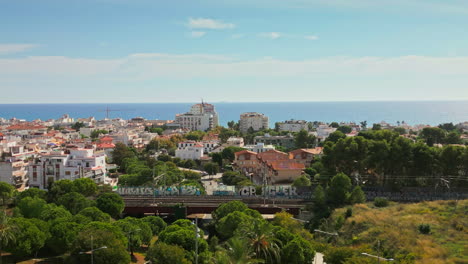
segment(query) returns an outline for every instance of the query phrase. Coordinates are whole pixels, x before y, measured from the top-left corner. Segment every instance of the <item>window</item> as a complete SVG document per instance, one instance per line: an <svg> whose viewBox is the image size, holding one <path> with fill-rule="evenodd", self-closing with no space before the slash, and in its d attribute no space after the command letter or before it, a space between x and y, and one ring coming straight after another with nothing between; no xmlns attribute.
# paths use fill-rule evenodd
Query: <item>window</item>
<svg viewBox="0 0 468 264"><path fill-rule="evenodd" d="M90 163L88 162L86 162L86 167L90 167Z"/></svg>
<svg viewBox="0 0 468 264"><path fill-rule="evenodd" d="M65 171L65 175L70 176L71 175L71 171Z"/></svg>

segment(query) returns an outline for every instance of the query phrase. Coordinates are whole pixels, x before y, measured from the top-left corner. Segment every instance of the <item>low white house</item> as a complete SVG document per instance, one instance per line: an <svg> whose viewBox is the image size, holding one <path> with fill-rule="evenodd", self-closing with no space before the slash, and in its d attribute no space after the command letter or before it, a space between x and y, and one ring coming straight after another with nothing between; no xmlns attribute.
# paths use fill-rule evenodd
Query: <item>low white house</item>
<svg viewBox="0 0 468 264"><path fill-rule="evenodd" d="M180 142L178 146L175 153L175 157L180 158L184 160L199 160L203 157L204 153L204 147L205 146L200 143L194 142L196 143L190 142Z"/></svg>

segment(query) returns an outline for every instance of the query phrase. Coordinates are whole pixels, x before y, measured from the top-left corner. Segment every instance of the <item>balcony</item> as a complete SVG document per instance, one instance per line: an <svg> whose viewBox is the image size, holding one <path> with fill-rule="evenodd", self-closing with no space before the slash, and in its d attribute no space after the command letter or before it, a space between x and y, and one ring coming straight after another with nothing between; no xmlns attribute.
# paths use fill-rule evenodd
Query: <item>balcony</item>
<svg viewBox="0 0 468 264"><path fill-rule="evenodd" d="M13 171L12 174L15 177L21 177L21 178L25 176L26 176L27 172L28 171L22 170L15 170L17 171Z"/></svg>

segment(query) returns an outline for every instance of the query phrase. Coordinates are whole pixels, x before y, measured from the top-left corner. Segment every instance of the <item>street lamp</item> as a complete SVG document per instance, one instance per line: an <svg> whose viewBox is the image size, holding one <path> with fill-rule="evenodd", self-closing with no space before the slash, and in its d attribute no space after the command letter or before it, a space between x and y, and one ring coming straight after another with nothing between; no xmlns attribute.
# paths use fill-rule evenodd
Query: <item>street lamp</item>
<svg viewBox="0 0 468 264"><path fill-rule="evenodd" d="M86 252L79 252L79 254L90 254L91 256L91 264L95 263L94 262L94 257L93 259L94 253L94 251L102 250L103 249L107 249L107 246L103 246L99 248L95 249L92 247L94 247L93 244L93 237L91 234L91 250Z"/></svg>
<svg viewBox="0 0 468 264"><path fill-rule="evenodd" d="M128 244L128 252L129 250L132 256L133 256L133 251L130 250L131 249L130 244L131 244L130 237L131 234L142 230L138 228L138 229L131 230L127 232Z"/></svg>
<svg viewBox="0 0 468 264"><path fill-rule="evenodd" d="M195 226L195 250L196 254L195 259L195 264L198 264L198 238L200 237L199 234L198 221L198 217L195 217L195 222L191 222L193 223L191 224Z"/></svg>
<svg viewBox="0 0 468 264"><path fill-rule="evenodd" d="M333 236L337 237L338 235L338 233L336 232L332 233L324 231L318 229L314 229L314 232L323 234L331 236ZM314 264L316 263L317 259L317 254L314 258Z"/></svg>
<svg viewBox="0 0 468 264"><path fill-rule="evenodd" d="M314 229L314 232L316 232L332 236L338 236L338 233L336 232L332 233L323 231L318 229Z"/></svg>
<svg viewBox="0 0 468 264"><path fill-rule="evenodd" d="M389 259L384 258L379 256L380 254L380 240L377 241L378 247L378 256L373 255L366 253L360 253L363 255L368 257L377 258L378 262L379 264L380 262L380 260L389 261L393 261L395 260L391 258Z"/></svg>
<svg viewBox="0 0 468 264"><path fill-rule="evenodd" d="M373 255L366 253L360 253L363 255L369 257L376 258L378 259L378 263L380 263L380 260L387 261L394 261L394 259L392 258L387 259L382 257Z"/></svg>

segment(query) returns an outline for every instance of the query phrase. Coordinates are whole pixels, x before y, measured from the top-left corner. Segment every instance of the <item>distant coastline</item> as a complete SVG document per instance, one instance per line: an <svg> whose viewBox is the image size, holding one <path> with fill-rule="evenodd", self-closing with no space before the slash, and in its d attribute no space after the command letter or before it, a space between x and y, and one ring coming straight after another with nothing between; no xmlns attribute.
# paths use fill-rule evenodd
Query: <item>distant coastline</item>
<svg viewBox="0 0 468 264"><path fill-rule="evenodd" d="M459 123L468 120L468 100L458 101L358 101L336 102L235 102L208 102L214 104L220 117L220 125L226 126L227 122L233 120L238 121L240 113L253 111L266 114L270 119L270 126L277 122L293 119L310 121L339 122L358 122L366 120L370 124L383 121L393 123L404 121L409 124L424 124L435 125L447 122ZM108 106L111 110L118 110L110 112L110 117L128 119L135 117L143 117L147 119L174 119L176 114L186 112L192 102L185 103L69 103L57 104L0 104L0 118L9 119L13 117L30 121L37 119L45 120L58 118L63 114L68 114L73 118L93 116L97 119L103 119L106 115L105 110Z"/></svg>

